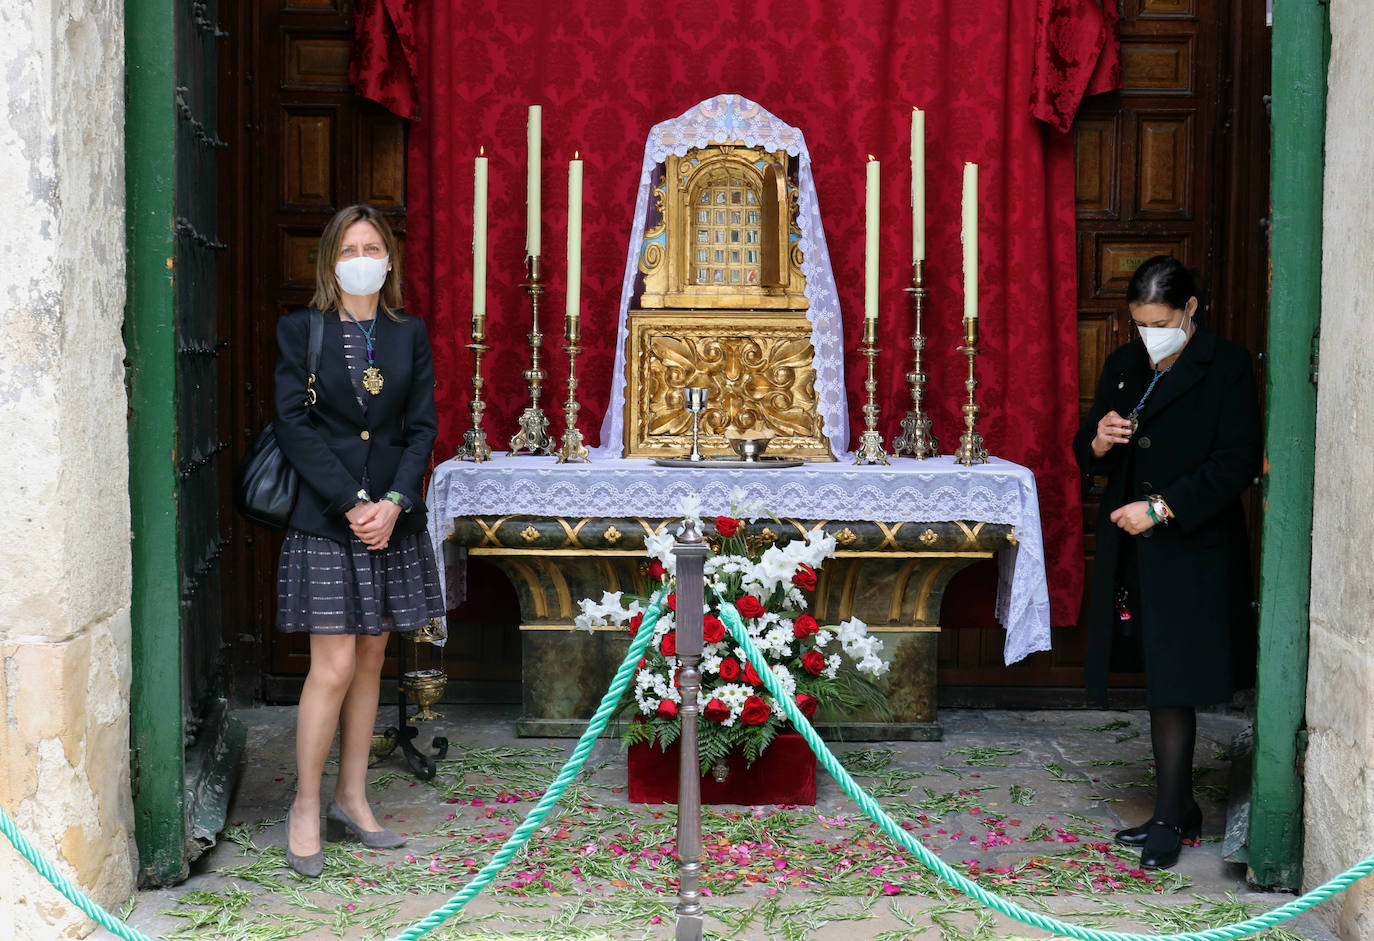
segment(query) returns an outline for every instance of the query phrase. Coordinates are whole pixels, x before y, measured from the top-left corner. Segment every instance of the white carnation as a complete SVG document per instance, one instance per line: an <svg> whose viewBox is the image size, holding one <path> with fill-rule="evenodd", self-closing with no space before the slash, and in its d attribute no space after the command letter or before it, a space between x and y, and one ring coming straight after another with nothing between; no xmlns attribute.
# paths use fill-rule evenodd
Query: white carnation
<svg viewBox="0 0 1374 941"><path fill-rule="evenodd" d="M839 654L833 654L826 658L826 665L822 674L828 679L835 679L841 665L841 658Z"/></svg>

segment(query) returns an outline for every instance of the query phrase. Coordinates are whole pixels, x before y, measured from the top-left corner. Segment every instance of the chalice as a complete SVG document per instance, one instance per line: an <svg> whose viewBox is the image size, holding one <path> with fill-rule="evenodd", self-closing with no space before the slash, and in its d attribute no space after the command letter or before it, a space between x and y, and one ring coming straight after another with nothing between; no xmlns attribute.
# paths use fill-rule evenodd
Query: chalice
<svg viewBox="0 0 1374 941"><path fill-rule="evenodd" d="M685 409L691 416L692 420L691 435L691 449L687 457L689 461L703 461L706 457L699 451L699 426L700 414L705 408L708 398L709 390L704 387L685 387L684 392Z"/></svg>

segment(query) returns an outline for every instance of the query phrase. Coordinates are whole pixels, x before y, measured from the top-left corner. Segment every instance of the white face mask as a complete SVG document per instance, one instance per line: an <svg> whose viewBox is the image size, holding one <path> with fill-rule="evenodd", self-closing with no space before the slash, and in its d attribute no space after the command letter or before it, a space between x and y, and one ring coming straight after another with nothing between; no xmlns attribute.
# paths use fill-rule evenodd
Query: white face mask
<svg viewBox="0 0 1374 941"><path fill-rule="evenodd" d="M1181 325L1177 327L1137 327L1151 362L1156 364L1181 350L1188 340L1188 332Z"/></svg>
<svg viewBox="0 0 1374 941"><path fill-rule="evenodd" d="M345 293L357 296L366 296L379 292L385 282L389 267L389 259L385 257L378 258L358 257L336 263L335 271L339 286Z"/></svg>

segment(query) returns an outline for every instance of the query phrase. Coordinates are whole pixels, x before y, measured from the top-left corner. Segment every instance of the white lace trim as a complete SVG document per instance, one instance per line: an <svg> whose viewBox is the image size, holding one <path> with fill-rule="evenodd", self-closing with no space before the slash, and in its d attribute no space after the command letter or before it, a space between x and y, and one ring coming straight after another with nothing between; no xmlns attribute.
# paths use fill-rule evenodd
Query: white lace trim
<svg viewBox="0 0 1374 941"><path fill-rule="evenodd" d="M734 140L799 157L799 225L808 319L811 323L818 411L833 451L838 454L848 450L849 420L844 385L844 365L839 301L824 234L809 155L801 130L787 125L754 102L734 94L723 94L704 101L677 118L653 126L647 139L629 242L620 303L610 403L601 427L601 446L594 451L594 458L620 457L624 452L623 432L626 318L638 270L653 171L671 154L683 157L692 147L704 147L712 141Z"/></svg>
<svg viewBox="0 0 1374 941"><path fill-rule="evenodd" d="M673 517L684 498L695 491L706 513L727 512L732 488L742 488L748 502L758 502L780 517L861 521L910 522L982 521L1016 526L1017 545L1000 552L996 616L1007 631L1003 657L1009 665L1034 651L1050 649L1049 603L1036 483L1030 469L995 458L985 465L965 468L948 455L919 462L898 457L891 467L855 466L849 458L788 469L662 468L647 460L603 459L590 464L556 464L550 458L499 456L480 465L451 459L435 468L427 499L437 558L457 516L510 514L573 517Z"/></svg>

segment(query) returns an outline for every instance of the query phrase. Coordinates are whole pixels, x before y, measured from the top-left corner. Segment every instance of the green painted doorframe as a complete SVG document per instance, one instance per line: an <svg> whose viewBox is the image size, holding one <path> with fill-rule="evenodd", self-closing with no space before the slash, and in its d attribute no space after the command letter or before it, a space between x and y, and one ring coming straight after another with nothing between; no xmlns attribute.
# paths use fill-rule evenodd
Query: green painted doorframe
<svg viewBox="0 0 1374 941"><path fill-rule="evenodd" d="M124 336L128 358L130 475L132 530L132 643L131 738L136 837L142 884L164 884L182 880L187 873L182 698L182 654L178 552L175 325L173 288L175 249L175 18L172 0L125 0L126 75L126 152L127 300Z"/></svg>
<svg viewBox="0 0 1374 941"><path fill-rule="evenodd" d="M1330 34L1328 6L1320 0L1273 0L1272 67L1270 287L1266 381L1267 417L1261 564L1259 650L1248 863L1253 884L1299 890L1302 876L1302 783L1298 767L1307 678L1316 409L1316 387L1310 376L1320 320L1324 143Z"/></svg>

